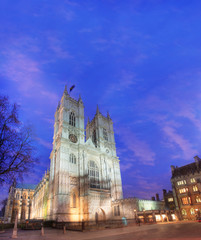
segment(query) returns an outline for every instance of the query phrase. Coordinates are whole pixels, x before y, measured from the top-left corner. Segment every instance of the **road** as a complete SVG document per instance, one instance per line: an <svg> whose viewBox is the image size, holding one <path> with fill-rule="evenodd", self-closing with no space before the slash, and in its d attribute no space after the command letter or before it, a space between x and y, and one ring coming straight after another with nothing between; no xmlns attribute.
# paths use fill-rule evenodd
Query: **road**
<svg viewBox="0 0 201 240"><path fill-rule="evenodd" d="M161 240L171 239L172 240L201 240L201 223L193 222L179 222L177 223L168 223L148 225L135 226L131 226L123 228L102 230L90 232L81 232L67 231L66 234L63 234L62 230L54 229L45 229L45 236L40 236L40 230L35 231L29 230L18 230L18 239L23 240L33 240L37 239L50 240L65 240L63 239L70 240L88 240L92 239L97 240L142 240L148 239ZM9 239L12 235L12 230L8 230L4 233L0 233L0 240L5 240Z"/></svg>

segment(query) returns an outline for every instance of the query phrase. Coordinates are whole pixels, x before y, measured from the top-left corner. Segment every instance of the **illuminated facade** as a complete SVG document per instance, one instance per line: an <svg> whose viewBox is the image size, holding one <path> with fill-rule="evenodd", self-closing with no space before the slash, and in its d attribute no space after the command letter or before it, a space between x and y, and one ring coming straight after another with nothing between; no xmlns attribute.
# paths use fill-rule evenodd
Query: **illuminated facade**
<svg viewBox="0 0 201 240"><path fill-rule="evenodd" d="M172 172L172 176L171 181L173 190L173 194L176 207L176 209L179 213L181 219L185 219L194 220L198 217L200 216L201 210L201 159L197 156L194 157L195 162L181 167L177 167L171 166Z"/></svg>
<svg viewBox="0 0 201 240"><path fill-rule="evenodd" d="M49 170L43 177L39 184L36 187L34 192L32 204L31 219L46 219L47 217L47 212L49 201L48 203L49 191Z"/></svg>
<svg viewBox="0 0 201 240"><path fill-rule="evenodd" d="M31 219L32 203L33 196L35 191L34 190L36 186L37 185L29 184L18 184L15 186L11 186L9 190L9 194L5 211L4 220L7 222L14 222L17 214L19 222L20 221L24 221L26 219Z"/></svg>
<svg viewBox="0 0 201 240"><path fill-rule="evenodd" d="M47 219L62 221L90 221L112 219L111 205L113 200L122 198L122 187L119 160L116 154L114 135L113 128L113 123L109 115L106 117L101 114L98 108L94 117L91 121L88 120L86 128L86 140L85 138L84 115L84 105L80 96L78 101L69 96L66 87L55 114L55 119L53 143L53 149L50 156L51 161L50 168L49 191L47 213Z"/></svg>
<svg viewBox="0 0 201 240"><path fill-rule="evenodd" d="M165 201L155 200L148 200L136 198L128 198L126 199L121 199L113 201L113 207L112 205L114 219L119 219L119 221L122 217L126 217L128 220L137 219L137 218L141 220L141 222L158 222L171 221L178 220L178 218L175 214L174 210L171 210L166 207Z"/></svg>

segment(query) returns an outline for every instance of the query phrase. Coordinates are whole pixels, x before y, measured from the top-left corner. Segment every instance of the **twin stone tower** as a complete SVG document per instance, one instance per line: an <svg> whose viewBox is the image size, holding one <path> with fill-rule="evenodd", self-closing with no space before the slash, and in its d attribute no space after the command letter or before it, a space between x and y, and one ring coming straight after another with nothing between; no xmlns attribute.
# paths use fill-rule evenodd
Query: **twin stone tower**
<svg viewBox="0 0 201 240"><path fill-rule="evenodd" d="M68 93L66 86L64 92L56 111L54 127L53 148L50 157L51 161L50 166L49 180L47 189L46 218L50 220L65 221L93 221L111 219L113 218L112 207L112 202L118 199L122 199L122 186L119 160L116 154L115 142L113 128L113 123L109 115L106 117L102 115L97 107L96 113L93 119L87 122L85 137L84 114L84 106L81 97L77 100L73 99ZM39 206L42 193L38 189L38 193L34 195L32 213L32 218L38 218L36 209L34 207Z"/></svg>

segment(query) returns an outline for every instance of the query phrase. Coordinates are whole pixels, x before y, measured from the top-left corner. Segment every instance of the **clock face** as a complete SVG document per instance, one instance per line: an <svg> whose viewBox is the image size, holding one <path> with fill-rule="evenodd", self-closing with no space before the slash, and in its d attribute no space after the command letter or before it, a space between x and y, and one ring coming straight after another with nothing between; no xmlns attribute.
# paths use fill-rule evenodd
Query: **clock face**
<svg viewBox="0 0 201 240"><path fill-rule="evenodd" d="M71 135L70 133L69 138L71 142L76 143L77 141L77 139L76 135L72 134Z"/></svg>

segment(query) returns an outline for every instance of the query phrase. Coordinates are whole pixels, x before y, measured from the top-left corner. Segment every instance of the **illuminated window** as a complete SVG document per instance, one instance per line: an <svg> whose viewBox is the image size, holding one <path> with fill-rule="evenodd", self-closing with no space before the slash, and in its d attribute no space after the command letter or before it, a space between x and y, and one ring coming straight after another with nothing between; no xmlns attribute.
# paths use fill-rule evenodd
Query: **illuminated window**
<svg viewBox="0 0 201 240"><path fill-rule="evenodd" d="M70 163L76 164L76 156L75 155L71 153L70 156L70 160L69 158Z"/></svg>
<svg viewBox="0 0 201 240"><path fill-rule="evenodd" d="M190 181L191 183L195 183L196 182L195 178L191 178Z"/></svg>
<svg viewBox="0 0 201 240"><path fill-rule="evenodd" d="M179 188L179 193L184 193L188 192L188 188L181 188L180 190Z"/></svg>
<svg viewBox="0 0 201 240"><path fill-rule="evenodd" d="M191 204L191 199L192 198L188 197L189 204Z"/></svg>
<svg viewBox="0 0 201 240"><path fill-rule="evenodd" d="M191 198L189 197L184 197L182 198L181 198L183 206L184 205L186 205L191 203Z"/></svg>
<svg viewBox="0 0 201 240"><path fill-rule="evenodd" d="M107 141L108 141L108 137L107 132L105 128L103 128L103 138Z"/></svg>
<svg viewBox="0 0 201 240"><path fill-rule="evenodd" d="M182 209L182 215L185 215L183 216L187 215L187 213L185 209Z"/></svg>
<svg viewBox="0 0 201 240"><path fill-rule="evenodd" d="M201 200L200 196L196 196L196 203L197 203L201 202Z"/></svg>
<svg viewBox="0 0 201 240"><path fill-rule="evenodd" d="M186 180L180 180L182 181L178 181L177 184L178 185L182 185L186 184Z"/></svg>
<svg viewBox="0 0 201 240"><path fill-rule="evenodd" d="M172 198L168 198L168 202L173 202L175 200Z"/></svg>
<svg viewBox="0 0 201 240"><path fill-rule="evenodd" d="M192 207L190 210L191 215L194 215L195 213L194 209Z"/></svg>
<svg viewBox="0 0 201 240"><path fill-rule="evenodd" d="M19 192L16 196L16 199L19 200Z"/></svg>
<svg viewBox="0 0 201 240"><path fill-rule="evenodd" d="M69 124L75 127L75 114L72 112L71 111L69 118Z"/></svg>
<svg viewBox="0 0 201 240"><path fill-rule="evenodd" d="M114 216L120 216L120 210L119 205L115 206L114 207Z"/></svg>
<svg viewBox="0 0 201 240"><path fill-rule="evenodd" d="M198 190L198 189L197 185L194 185L193 188L193 192L197 192Z"/></svg>
<svg viewBox="0 0 201 240"><path fill-rule="evenodd" d="M100 188L99 177L99 171L98 167L94 161L89 161L88 166L88 172L90 184L91 189L92 188Z"/></svg>

